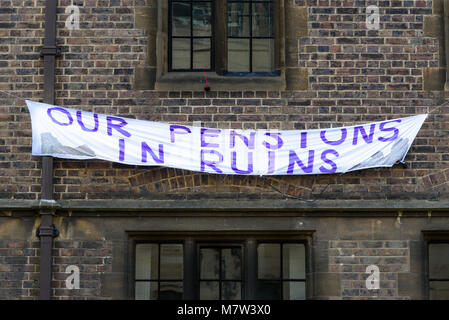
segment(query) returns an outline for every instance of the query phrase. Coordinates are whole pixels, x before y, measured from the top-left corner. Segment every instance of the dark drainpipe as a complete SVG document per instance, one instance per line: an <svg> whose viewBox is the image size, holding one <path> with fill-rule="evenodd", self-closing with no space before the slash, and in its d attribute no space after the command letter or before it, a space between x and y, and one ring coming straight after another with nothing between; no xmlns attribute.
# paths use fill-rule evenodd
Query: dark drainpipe
<svg viewBox="0 0 449 320"><path fill-rule="evenodd" d="M449 90L449 5L448 0L444 0L444 6L443 4L444 10L444 34L445 48L446 76L444 89L445 91Z"/></svg>
<svg viewBox="0 0 449 320"><path fill-rule="evenodd" d="M52 266L52 256L53 238L57 236L58 232L53 223L53 216L57 206L53 196L53 157L42 157L42 181L41 198L39 208L41 223L37 231L37 235L40 239L40 276L39 283L40 287L39 296L39 300L49 300L51 296ZM44 59L44 102L53 105L55 101L55 66L56 56L60 53L56 46L56 18L57 0L46 0L45 13L45 34L44 45L41 51L41 55Z"/></svg>

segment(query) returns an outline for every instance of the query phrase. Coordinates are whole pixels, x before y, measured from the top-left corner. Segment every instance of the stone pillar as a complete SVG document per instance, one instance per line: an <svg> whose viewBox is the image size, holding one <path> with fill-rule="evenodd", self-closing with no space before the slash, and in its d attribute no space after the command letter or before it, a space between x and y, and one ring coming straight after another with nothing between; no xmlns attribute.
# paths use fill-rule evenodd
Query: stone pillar
<svg viewBox="0 0 449 320"><path fill-rule="evenodd" d="M449 58L449 0L444 0L444 40L446 68L446 73L444 89L445 91L449 90L449 62L448 64Z"/></svg>
<svg viewBox="0 0 449 320"><path fill-rule="evenodd" d="M429 67L423 69L423 89L429 91L436 91L447 90L446 82L448 78L447 73L447 56L448 38L449 34L446 28L447 23L445 18L447 14L447 0L434 0L432 4L432 15L428 15L424 17L423 31L422 35L418 33L416 37L411 39L412 43L419 44L423 42L421 36L428 37L437 38L439 43L439 50L438 54L439 58L439 67Z"/></svg>
<svg viewBox="0 0 449 320"><path fill-rule="evenodd" d="M287 90L308 90L308 77L307 68L301 68L298 63L299 55L298 42L301 37L308 37L308 11L307 7L303 7L296 5L295 1L287 0L285 3L285 55L286 77L286 84Z"/></svg>
<svg viewBox="0 0 449 320"><path fill-rule="evenodd" d="M157 61L157 53L156 49L157 37L158 13L158 8L157 1L151 0L146 7L135 7L135 28L146 30L148 38L147 53L147 58L144 64L139 66L135 69L134 80L134 89L139 90L153 90L156 79Z"/></svg>

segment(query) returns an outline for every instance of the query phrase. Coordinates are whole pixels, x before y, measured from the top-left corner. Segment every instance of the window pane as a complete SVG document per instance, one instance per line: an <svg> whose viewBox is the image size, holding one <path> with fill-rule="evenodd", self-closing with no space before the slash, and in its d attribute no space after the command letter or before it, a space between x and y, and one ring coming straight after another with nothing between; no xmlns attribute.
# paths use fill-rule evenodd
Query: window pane
<svg viewBox="0 0 449 320"><path fill-rule="evenodd" d="M190 69L190 39L172 39L172 69Z"/></svg>
<svg viewBox="0 0 449 320"><path fill-rule="evenodd" d="M283 285L283 299L286 300L305 300L305 282L284 282Z"/></svg>
<svg viewBox="0 0 449 320"><path fill-rule="evenodd" d="M256 299L263 300L280 300L281 298L281 282L279 281L257 281L257 283L255 293Z"/></svg>
<svg viewBox="0 0 449 320"><path fill-rule="evenodd" d="M209 248L202 248L200 251L200 279L219 279L219 249Z"/></svg>
<svg viewBox="0 0 449 320"><path fill-rule="evenodd" d="M211 44L210 46L211 40L208 38L204 39L194 39L193 42L193 68L196 69L210 69L210 65L211 57L210 59L211 49Z"/></svg>
<svg viewBox="0 0 449 320"><path fill-rule="evenodd" d="M429 277L432 278L449 279L449 243L433 243L429 245Z"/></svg>
<svg viewBox="0 0 449 320"><path fill-rule="evenodd" d="M241 283L239 282L235 282L225 281L227 282L222 282L222 300L240 300L241 298Z"/></svg>
<svg viewBox="0 0 449 320"><path fill-rule="evenodd" d="M183 283L181 282L160 282L160 295L159 299L162 300L181 300L183 297Z"/></svg>
<svg viewBox="0 0 449 320"><path fill-rule="evenodd" d="M253 39L253 60L252 58L253 66L253 72L269 72L273 71L274 61L274 39Z"/></svg>
<svg viewBox="0 0 449 320"><path fill-rule="evenodd" d="M430 293L429 298L432 300L449 300L449 281L430 281L429 286L430 284Z"/></svg>
<svg viewBox="0 0 449 320"><path fill-rule="evenodd" d="M193 36L211 36L211 5L209 2L199 3L194 2L193 7Z"/></svg>
<svg viewBox="0 0 449 320"><path fill-rule="evenodd" d="M305 248L304 244L283 244L283 279L305 279Z"/></svg>
<svg viewBox="0 0 449 320"><path fill-rule="evenodd" d="M250 50L249 46L250 42L249 39L228 39L228 71L233 72L249 72L250 68L249 61L250 63L249 53L250 55L249 49Z"/></svg>
<svg viewBox="0 0 449 320"><path fill-rule="evenodd" d="M222 249L222 279L229 280L241 280L241 248L230 248L228 249Z"/></svg>
<svg viewBox="0 0 449 320"><path fill-rule="evenodd" d="M136 279L143 280L152 280L157 279L158 275L158 244L136 244Z"/></svg>
<svg viewBox="0 0 449 320"><path fill-rule="evenodd" d="M250 37L250 3L234 3L228 2L228 37Z"/></svg>
<svg viewBox="0 0 449 320"><path fill-rule="evenodd" d="M252 24L252 36L270 37L272 36L273 28L273 6L271 2L258 2L253 4L253 8L252 15L253 13Z"/></svg>
<svg viewBox="0 0 449 320"><path fill-rule="evenodd" d="M200 286L200 299L203 300L219 300L219 282L217 281L201 281Z"/></svg>
<svg viewBox="0 0 449 320"><path fill-rule="evenodd" d="M172 279L174 280L183 278L183 246L180 244L165 244L160 246L161 252L160 257L161 255L160 279Z"/></svg>
<svg viewBox="0 0 449 320"><path fill-rule="evenodd" d="M259 244L258 249L258 279L280 279L281 274L280 269L280 244Z"/></svg>
<svg viewBox="0 0 449 320"><path fill-rule="evenodd" d="M191 9L189 3L173 2L172 5L172 36L190 36L190 23Z"/></svg>
<svg viewBox="0 0 449 320"><path fill-rule="evenodd" d="M135 299L138 300L155 300L159 297L157 297L158 291L158 283L156 282L140 282L140 281L135 283Z"/></svg>

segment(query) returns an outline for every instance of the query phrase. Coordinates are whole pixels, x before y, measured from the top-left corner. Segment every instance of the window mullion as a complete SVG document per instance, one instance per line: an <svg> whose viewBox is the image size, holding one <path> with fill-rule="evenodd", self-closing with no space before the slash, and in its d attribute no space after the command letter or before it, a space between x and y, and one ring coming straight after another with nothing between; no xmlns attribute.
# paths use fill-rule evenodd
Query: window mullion
<svg viewBox="0 0 449 320"><path fill-rule="evenodd" d="M227 70L227 20L228 16L227 5L227 0L220 0L214 1L213 14L213 51L214 68L218 74L222 75L224 70Z"/></svg>
<svg viewBox="0 0 449 320"><path fill-rule="evenodd" d="M281 295L281 300L284 300L284 295L283 291L284 285L283 264L283 243L281 243L280 246L280 275Z"/></svg>
<svg viewBox="0 0 449 320"><path fill-rule="evenodd" d="M186 300L193 300L197 299L197 276L198 272L197 267L197 254L196 241L191 238L186 238L184 242L184 254L183 261L184 265L183 284L183 298Z"/></svg>
<svg viewBox="0 0 449 320"><path fill-rule="evenodd" d="M219 284L219 300L222 300L222 248L220 248L219 251L219 278L218 276Z"/></svg>
<svg viewBox="0 0 449 320"><path fill-rule="evenodd" d="M193 67L193 1L191 1L190 4L191 4L190 7L190 68L192 71Z"/></svg>
<svg viewBox="0 0 449 320"><path fill-rule="evenodd" d="M245 260L244 266L245 265L244 269L245 275L244 280L245 282L244 299L248 300L252 300L256 298L255 291L256 293L256 287L258 279L257 270L258 257L257 254L257 243L255 239L247 239L245 246L244 262Z"/></svg>
<svg viewBox="0 0 449 320"><path fill-rule="evenodd" d="M250 36L249 34L250 40L250 44L249 61L250 71L251 73L253 69L253 65L252 49L253 41L252 37L253 33L252 26L253 28L253 1L251 0L249 4L249 18L250 16L249 23L250 24L249 28Z"/></svg>
<svg viewBox="0 0 449 320"><path fill-rule="evenodd" d="M161 245L159 242L158 247L158 272L157 277L158 291L158 295L157 300L160 300L160 274L161 256Z"/></svg>

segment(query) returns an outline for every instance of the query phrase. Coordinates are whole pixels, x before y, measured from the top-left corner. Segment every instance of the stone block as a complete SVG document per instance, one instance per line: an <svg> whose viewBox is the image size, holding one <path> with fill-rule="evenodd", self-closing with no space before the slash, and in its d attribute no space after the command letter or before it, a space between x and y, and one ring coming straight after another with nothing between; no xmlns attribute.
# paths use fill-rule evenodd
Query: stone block
<svg viewBox="0 0 449 320"><path fill-rule="evenodd" d="M443 15L444 13L444 3L442 3L446 0L433 0L432 7L432 13L435 15Z"/></svg>
<svg viewBox="0 0 449 320"><path fill-rule="evenodd" d="M442 68L424 68L423 71L424 90L431 91L440 91L444 90L445 79L446 75L446 70Z"/></svg>
<svg viewBox="0 0 449 320"><path fill-rule="evenodd" d="M443 17L439 16L431 15L433 16L425 16L424 19L424 36L427 37L443 38L444 36L444 21Z"/></svg>
<svg viewBox="0 0 449 320"><path fill-rule="evenodd" d="M153 90L156 78L156 69L151 67L138 67L135 69L134 82L134 89L137 90Z"/></svg>
<svg viewBox="0 0 449 320"><path fill-rule="evenodd" d="M314 297L318 297L341 296L341 282L339 273L315 273L314 284Z"/></svg>
<svg viewBox="0 0 449 320"><path fill-rule="evenodd" d="M287 90L308 90L309 88L308 77L308 72L307 68L287 68L286 71L286 78Z"/></svg>
<svg viewBox="0 0 449 320"><path fill-rule="evenodd" d="M157 14L158 11L157 8L145 7L136 7L135 10L135 28L138 29L142 29L154 34L156 33L157 29L157 23L158 19Z"/></svg>
<svg viewBox="0 0 449 320"><path fill-rule="evenodd" d="M407 296L413 299L425 299L424 288L424 280L422 274L414 273L398 273L398 296Z"/></svg>

